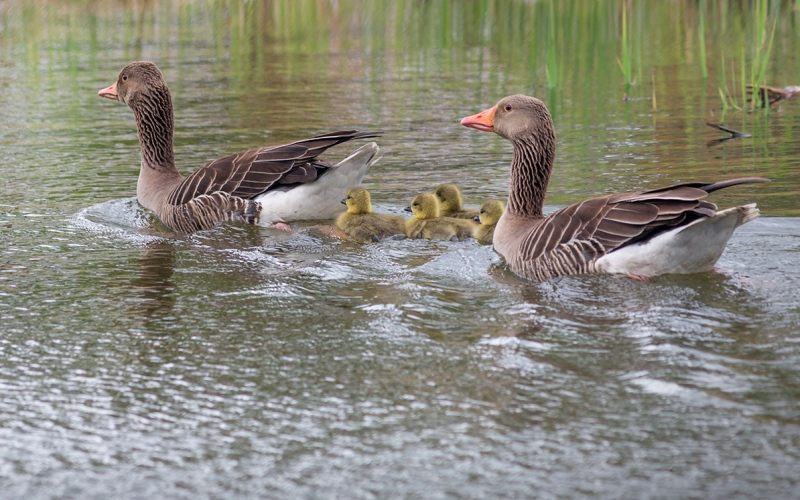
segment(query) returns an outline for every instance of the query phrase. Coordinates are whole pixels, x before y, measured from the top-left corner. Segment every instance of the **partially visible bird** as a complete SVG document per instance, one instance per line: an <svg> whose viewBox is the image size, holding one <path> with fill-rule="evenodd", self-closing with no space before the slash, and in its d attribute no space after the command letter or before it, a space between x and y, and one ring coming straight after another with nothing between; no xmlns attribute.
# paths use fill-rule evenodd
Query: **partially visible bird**
<svg viewBox="0 0 800 500"><path fill-rule="evenodd" d="M473 230L473 236L479 243L486 244L492 244L494 231L497 223L501 217L504 211L504 207L501 201L497 200L491 200L483 203L479 210L479 216L475 217L476 222L480 223Z"/></svg>

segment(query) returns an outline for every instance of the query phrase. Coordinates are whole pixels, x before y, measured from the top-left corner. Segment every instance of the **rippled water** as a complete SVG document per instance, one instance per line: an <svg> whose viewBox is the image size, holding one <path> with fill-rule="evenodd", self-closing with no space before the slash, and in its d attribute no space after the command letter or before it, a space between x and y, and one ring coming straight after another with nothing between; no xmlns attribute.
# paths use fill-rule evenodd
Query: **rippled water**
<svg viewBox="0 0 800 500"><path fill-rule="evenodd" d="M527 35L491 31L518 18L546 31L551 3L483 2L273 2L225 6L214 3L0 4L0 339L0 496L13 498L294 497L602 497L793 498L800 485L800 334L800 205L798 198L800 103L789 101L769 114L727 111L727 124L753 132L753 138L719 143L720 134L703 124L721 118L715 73L702 82L690 47L695 3L647 3L635 19L654 34L641 59L654 72L657 104L654 112L650 85L639 84L624 101L617 64L616 1L585 39L566 29L560 36L579 48L596 47L595 59L577 53L564 61L561 87L546 90L546 43L519 61L513 55ZM735 187L712 198L721 205L757 201L764 216L737 231L714 273L656 278L646 283L606 276L567 277L535 285L513 276L490 247L466 242L393 241L364 245L332 239L313 222L297 224L294 233L231 225L188 236L174 235L134 200L139 147L130 110L95 96L132 59L154 59L164 71L176 104L176 154L183 172L230 151L348 127L385 130L381 160L364 180L383 212L399 212L416 193L455 179L471 205L506 194L510 148L502 139L458 126L458 118L480 111L507 93L526 92L544 97L555 114L559 150L547 210L597 194L649 188L679 181L758 175L773 178L772 184ZM786 25L798 12L782 13L771 76L782 85L800 82L797 58L786 56L800 41ZM583 26L584 12L567 1L553 18L560 27ZM738 11L711 2L708 19L737 19ZM343 145L330 153L338 159L358 145Z"/></svg>

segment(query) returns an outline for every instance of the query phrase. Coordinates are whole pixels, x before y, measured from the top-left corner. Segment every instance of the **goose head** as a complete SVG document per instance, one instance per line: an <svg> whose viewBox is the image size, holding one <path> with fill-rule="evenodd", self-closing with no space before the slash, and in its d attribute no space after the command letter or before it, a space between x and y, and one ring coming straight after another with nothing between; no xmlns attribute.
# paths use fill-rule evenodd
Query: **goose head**
<svg viewBox="0 0 800 500"><path fill-rule="evenodd" d="M371 199L370 194L365 188L352 188L347 191L345 199L341 201L347 206L347 212L351 214L369 214L373 212L371 204Z"/></svg>
<svg viewBox="0 0 800 500"><path fill-rule="evenodd" d="M513 143L528 142L529 136L538 136L553 129L552 119L546 105L540 100L533 97L518 94L505 97L494 106L480 113L462 119L461 124L465 126L488 132L494 132Z"/></svg>
<svg viewBox="0 0 800 500"><path fill-rule="evenodd" d="M442 213L449 213L461 211L463 208L463 201L461 193L458 187L454 184L444 184L437 187L434 193L439 203L440 207Z"/></svg>
<svg viewBox="0 0 800 500"><path fill-rule="evenodd" d="M161 72L155 64L145 61L137 61L128 64L121 71L116 82L108 87L99 91L98 96L123 102L133 109L142 96L149 96L154 94L169 95L169 90Z"/></svg>
<svg viewBox="0 0 800 500"><path fill-rule="evenodd" d="M414 216L419 219L432 219L440 217L440 209L438 201L435 195L431 193L423 193L414 197L411 204L411 210Z"/></svg>

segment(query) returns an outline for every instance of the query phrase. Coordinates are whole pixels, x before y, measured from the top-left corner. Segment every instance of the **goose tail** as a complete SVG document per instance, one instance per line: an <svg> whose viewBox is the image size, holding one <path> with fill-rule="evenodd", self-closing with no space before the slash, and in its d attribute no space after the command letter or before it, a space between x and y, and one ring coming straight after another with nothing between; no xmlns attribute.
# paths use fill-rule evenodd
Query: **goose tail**
<svg viewBox="0 0 800 500"><path fill-rule="evenodd" d="M736 228L759 217L760 212L755 203L744 205L723 210L718 212L718 214L723 214L727 212L738 212L738 222Z"/></svg>

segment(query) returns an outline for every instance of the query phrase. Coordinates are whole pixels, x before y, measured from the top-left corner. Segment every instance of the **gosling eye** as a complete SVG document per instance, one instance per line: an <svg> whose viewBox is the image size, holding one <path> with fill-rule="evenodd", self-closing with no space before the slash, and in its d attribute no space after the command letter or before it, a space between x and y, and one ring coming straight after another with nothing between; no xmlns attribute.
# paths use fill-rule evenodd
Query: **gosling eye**
<svg viewBox="0 0 800 500"><path fill-rule="evenodd" d="M508 112L513 110L512 106L510 104L506 104L504 107L504 110Z"/></svg>
<svg viewBox="0 0 800 500"><path fill-rule="evenodd" d="M128 78L127 74L123 74L121 78L124 83Z"/></svg>

